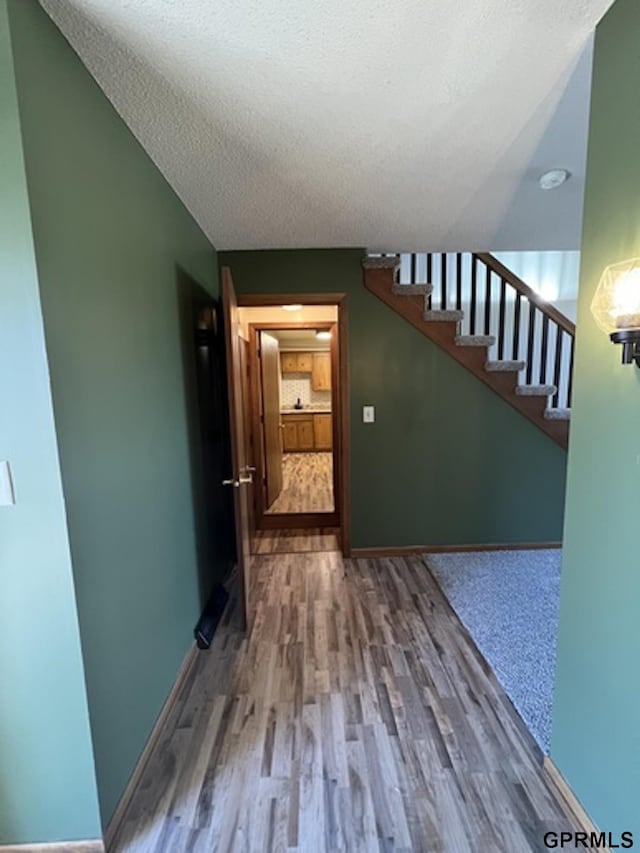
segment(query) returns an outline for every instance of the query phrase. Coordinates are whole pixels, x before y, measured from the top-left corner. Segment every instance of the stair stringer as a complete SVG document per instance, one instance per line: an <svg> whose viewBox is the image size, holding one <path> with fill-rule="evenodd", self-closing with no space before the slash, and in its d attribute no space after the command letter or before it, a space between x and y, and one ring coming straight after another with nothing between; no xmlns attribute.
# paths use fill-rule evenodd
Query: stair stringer
<svg viewBox="0 0 640 853"><path fill-rule="evenodd" d="M364 266L364 285L368 290L442 349L536 426L565 450L568 445L569 421L545 418L548 407L546 398L539 396L527 396L515 393L518 383L518 370L487 370L488 348L476 346L462 346L455 343L458 333L458 321L425 320L425 299L423 293L400 295L394 292L396 263L390 258L384 258L385 263Z"/></svg>

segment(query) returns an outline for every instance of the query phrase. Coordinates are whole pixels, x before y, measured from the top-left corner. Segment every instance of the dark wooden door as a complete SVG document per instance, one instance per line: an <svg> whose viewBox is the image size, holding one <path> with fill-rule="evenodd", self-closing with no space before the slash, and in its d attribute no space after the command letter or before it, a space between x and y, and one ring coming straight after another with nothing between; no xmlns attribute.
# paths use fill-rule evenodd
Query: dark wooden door
<svg viewBox="0 0 640 853"><path fill-rule="evenodd" d="M266 507L270 507L281 492L283 484L282 467L283 458L280 404L280 383L279 348L278 341L266 332L260 332L260 358L264 447L266 490Z"/></svg>
<svg viewBox="0 0 640 853"><path fill-rule="evenodd" d="M184 272L179 270L180 313L182 333L187 420L189 429L191 471L199 572L200 606L204 607L215 584L225 581L235 562L235 538L233 532L233 501L229 490L220 484L230 468L226 394L224 372L224 354L219 309L212 297Z"/></svg>
<svg viewBox="0 0 640 853"><path fill-rule="evenodd" d="M236 549L242 622L245 627L250 624L251 614L249 597L250 585L250 567L251 557L249 525L249 488L253 482L246 457L246 428L243 401L241 342L239 335L238 310L237 300L229 267L223 267L222 272L222 304L225 344L231 459L231 470L222 483L233 489L236 542Z"/></svg>
<svg viewBox="0 0 640 853"><path fill-rule="evenodd" d="M249 352L249 342L240 337L241 366L243 390L243 402L245 433L245 457L248 472L253 474L256 470L255 465L255 444L252 432L252 413L249 368L250 357ZM256 554L256 536L255 499L256 478L254 473L254 483L247 486L250 491L248 499L250 545L252 554Z"/></svg>

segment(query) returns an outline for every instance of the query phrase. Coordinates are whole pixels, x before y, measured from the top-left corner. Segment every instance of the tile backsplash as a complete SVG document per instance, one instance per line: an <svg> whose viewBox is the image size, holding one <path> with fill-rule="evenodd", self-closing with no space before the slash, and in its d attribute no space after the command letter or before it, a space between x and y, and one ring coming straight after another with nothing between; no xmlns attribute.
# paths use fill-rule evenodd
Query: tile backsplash
<svg viewBox="0 0 640 853"><path fill-rule="evenodd" d="M331 391L314 391L311 386L311 376L307 373L287 373L281 380L281 406L283 409L292 408L299 397L303 406L316 406L320 408L331 409Z"/></svg>

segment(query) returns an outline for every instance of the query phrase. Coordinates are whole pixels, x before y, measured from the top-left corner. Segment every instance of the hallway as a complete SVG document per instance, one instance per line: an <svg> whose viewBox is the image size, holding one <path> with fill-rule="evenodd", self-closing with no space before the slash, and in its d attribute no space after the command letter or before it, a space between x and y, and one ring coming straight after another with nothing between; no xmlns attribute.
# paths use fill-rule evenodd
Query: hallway
<svg viewBox="0 0 640 853"><path fill-rule="evenodd" d="M255 621L249 640L244 640L227 615L209 652L200 653L131 803L112 851L287 851L387 850L525 853L542 849L545 831L575 829L542 772L540 752L419 557L349 561L336 552L258 555L254 564Z"/></svg>

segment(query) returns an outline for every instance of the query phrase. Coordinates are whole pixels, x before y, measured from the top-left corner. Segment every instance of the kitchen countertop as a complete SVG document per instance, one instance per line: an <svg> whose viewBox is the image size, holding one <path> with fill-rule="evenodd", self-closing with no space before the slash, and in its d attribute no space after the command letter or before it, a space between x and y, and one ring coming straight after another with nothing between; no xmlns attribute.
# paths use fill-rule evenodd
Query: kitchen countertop
<svg viewBox="0 0 640 853"><path fill-rule="evenodd" d="M305 407L301 409L291 408L281 409L281 415L292 414L331 414L331 409L314 407Z"/></svg>

